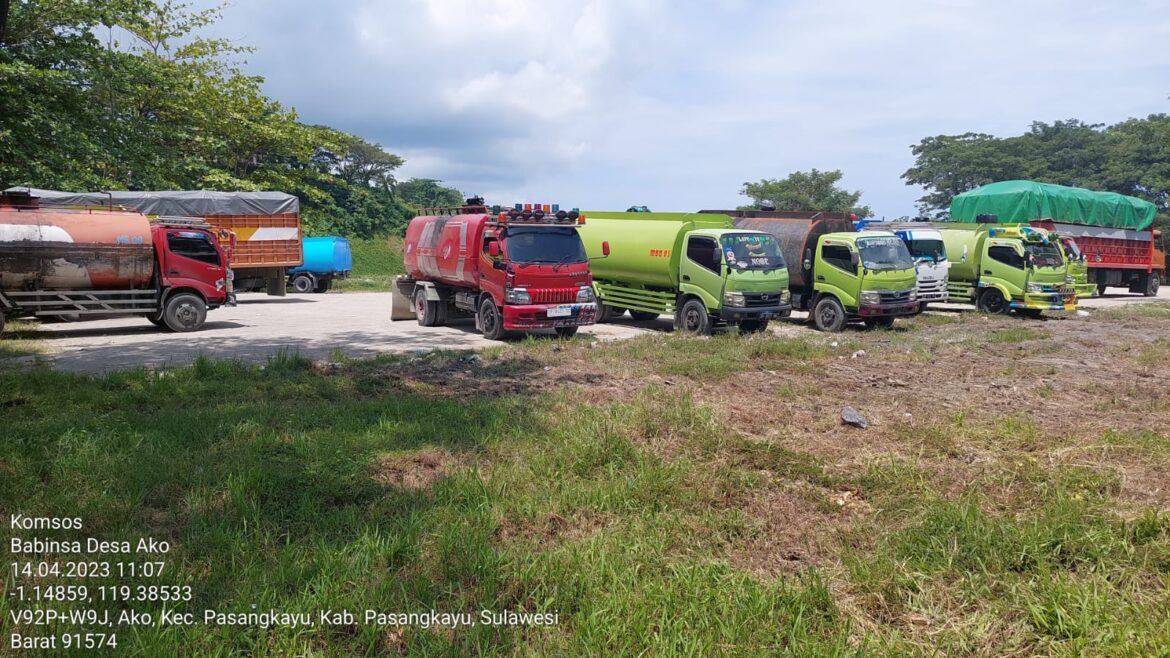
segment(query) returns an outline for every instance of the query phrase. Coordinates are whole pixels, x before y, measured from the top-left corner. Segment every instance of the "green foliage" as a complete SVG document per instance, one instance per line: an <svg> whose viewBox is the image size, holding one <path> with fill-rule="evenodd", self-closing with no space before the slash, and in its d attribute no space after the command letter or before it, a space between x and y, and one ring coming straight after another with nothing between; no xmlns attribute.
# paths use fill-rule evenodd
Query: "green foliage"
<svg viewBox="0 0 1170 658"><path fill-rule="evenodd" d="M415 208L459 206L464 200L462 193L456 189L441 185L441 181L434 179L425 179L413 178L398 185L396 191L401 199Z"/></svg>
<svg viewBox="0 0 1170 658"><path fill-rule="evenodd" d="M36 0L0 5L7 18L0 55L0 184L83 190L106 189L161 189L282 190L302 199L306 232L369 237L402 228L413 210L395 194L394 171L403 164L402 158L358 137L331 128L300 123L295 112L261 93L262 78L242 74L238 59L249 51L228 41L200 36L200 31L220 18L219 8L197 10L174 0L114 0L98 3L75 0Z"/></svg>
<svg viewBox="0 0 1170 658"><path fill-rule="evenodd" d="M1140 197L1159 205L1161 222L1165 225L1170 207L1170 115L1158 114L1142 119L1132 119L1113 125L1087 124L1075 119L1051 123L1035 122L1024 135L1002 138L979 133L927 137L911 148L917 162L901 176L908 184L924 186L926 194L919 199L919 209L927 215L944 215L954 196L983 185L1002 180L1021 179L1111 191Z"/></svg>
<svg viewBox="0 0 1170 658"><path fill-rule="evenodd" d="M752 198L752 204L739 209L760 209L767 206L780 210L855 213L860 217L866 217L872 214L870 207L858 205L861 196L861 192L853 192L837 187L844 174L839 170L820 171L815 168L807 172L801 171L794 172L784 179L763 179L755 183L744 183L740 194Z"/></svg>

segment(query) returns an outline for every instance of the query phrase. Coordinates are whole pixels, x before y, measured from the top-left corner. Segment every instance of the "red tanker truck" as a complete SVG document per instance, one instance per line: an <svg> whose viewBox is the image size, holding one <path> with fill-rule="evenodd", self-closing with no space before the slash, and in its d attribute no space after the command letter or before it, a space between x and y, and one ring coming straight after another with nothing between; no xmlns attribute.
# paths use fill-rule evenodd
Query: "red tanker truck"
<svg viewBox="0 0 1170 658"><path fill-rule="evenodd" d="M407 275L394 280L392 320L415 318L422 326L438 326L455 315L474 316L477 328L489 339L500 339L509 330L554 329L560 337L574 336L579 326L594 323L597 311L588 260L576 227L586 219L575 210L568 212L554 206L538 204L519 204L513 209L487 208L481 198L471 198L462 208L426 209L408 224L404 245L404 262Z"/></svg>
<svg viewBox="0 0 1170 658"><path fill-rule="evenodd" d="M227 259L210 226L198 218L162 218L150 220L140 213L106 208L40 208L37 198L26 193L0 193L0 330L8 317L87 318L115 315L141 315L160 327L183 333L200 329L208 311L226 303Z"/></svg>

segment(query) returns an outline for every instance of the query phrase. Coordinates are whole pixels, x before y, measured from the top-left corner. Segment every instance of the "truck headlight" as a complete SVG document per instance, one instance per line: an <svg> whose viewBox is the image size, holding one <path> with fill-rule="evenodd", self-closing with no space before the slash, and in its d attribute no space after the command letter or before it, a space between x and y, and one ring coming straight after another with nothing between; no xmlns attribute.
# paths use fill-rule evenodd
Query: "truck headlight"
<svg viewBox="0 0 1170 658"><path fill-rule="evenodd" d="M505 303L512 304L526 305L531 303L531 299L527 290L523 288L510 288L505 291Z"/></svg>
<svg viewBox="0 0 1170 658"><path fill-rule="evenodd" d="M786 304L790 303L791 299L791 295L790 291L786 290L780 293L780 300L781 304Z"/></svg>
<svg viewBox="0 0 1170 658"><path fill-rule="evenodd" d="M1076 283L1076 279L1074 276L1070 275L1066 275L1065 278L1065 283L1068 284L1072 284Z"/></svg>
<svg viewBox="0 0 1170 658"><path fill-rule="evenodd" d="M1040 283L1030 282L1026 284L1026 293L1040 293L1044 290Z"/></svg>
<svg viewBox="0 0 1170 658"><path fill-rule="evenodd" d="M576 299L578 303L592 302L596 300L591 286L580 286Z"/></svg>
<svg viewBox="0 0 1170 658"><path fill-rule="evenodd" d="M723 305L731 307L744 307L746 304L744 294L740 292L725 292L723 295Z"/></svg>
<svg viewBox="0 0 1170 658"><path fill-rule="evenodd" d="M876 291L861 291L859 299L860 303L864 305L879 305L881 302L880 294Z"/></svg>
<svg viewBox="0 0 1170 658"><path fill-rule="evenodd" d="M916 289L911 289L909 292L909 296L908 298L910 302L913 302L917 300L917 289L915 288Z"/></svg>

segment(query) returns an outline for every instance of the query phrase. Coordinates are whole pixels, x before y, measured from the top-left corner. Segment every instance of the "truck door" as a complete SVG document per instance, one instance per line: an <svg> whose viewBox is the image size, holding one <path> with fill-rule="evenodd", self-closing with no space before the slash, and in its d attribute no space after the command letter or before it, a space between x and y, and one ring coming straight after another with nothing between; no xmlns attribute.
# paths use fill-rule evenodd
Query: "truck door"
<svg viewBox="0 0 1170 658"><path fill-rule="evenodd" d="M222 253L212 240L210 235L202 231L195 231L169 227L166 231L166 248L164 253L160 254L160 282L162 287L173 287L179 285L188 285L199 290L209 297L216 297L223 289L217 287L217 282L222 286L226 277L226 270Z"/></svg>
<svg viewBox="0 0 1170 658"><path fill-rule="evenodd" d="M722 270L723 260L715 239L707 236L690 236L687 241L686 258L682 259L680 266L680 291L698 293L710 311L721 308L724 279Z"/></svg>
<svg viewBox="0 0 1170 658"><path fill-rule="evenodd" d="M852 260L852 251L847 244L825 242L821 243L818 263L814 263L813 275L815 290L833 293L845 307L857 307L860 288L860 283L856 267Z"/></svg>
<svg viewBox="0 0 1170 658"><path fill-rule="evenodd" d="M490 255L489 250L492 244L501 244L493 230L484 230L479 256L479 264L478 268L479 278L478 287L485 292L489 292L498 303L503 303L504 297L504 288L505 270L497 269L495 263L507 263L501 251L501 256L494 258Z"/></svg>
<svg viewBox="0 0 1170 658"><path fill-rule="evenodd" d="M1020 247L1016 244L992 241L987 241L987 255L983 258L978 272L979 280L984 283L998 283L1006 287L1012 297L1023 296L1023 291L1025 258Z"/></svg>

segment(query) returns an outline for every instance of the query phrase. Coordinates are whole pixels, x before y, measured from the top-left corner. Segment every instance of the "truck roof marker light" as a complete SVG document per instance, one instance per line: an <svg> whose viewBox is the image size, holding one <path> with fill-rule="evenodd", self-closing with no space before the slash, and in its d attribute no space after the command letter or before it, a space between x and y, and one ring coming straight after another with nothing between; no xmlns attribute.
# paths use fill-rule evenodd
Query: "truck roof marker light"
<svg viewBox="0 0 1170 658"><path fill-rule="evenodd" d="M514 206L515 210L520 211L523 209L522 204L518 203L517 202Z"/></svg>
<svg viewBox="0 0 1170 658"><path fill-rule="evenodd" d="M544 214L549 214L551 211L551 207L549 204L545 204L542 206Z"/></svg>
<svg viewBox="0 0 1170 658"><path fill-rule="evenodd" d="M502 223L506 223L508 218L508 213L504 212L500 212L498 216L498 221Z"/></svg>
<svg viewBox="0 0 1170 658"><path fill-rule="evenodd" d="M531 211L532 207L532 204L528 203L524 203L526 204L523 204L523 210L526 211Z"/></svg>
<svg viewBox="0 0 1170 658"><path fill-rule="evenodd" d="M580 225L584 225L586 222L586 217L584 214L580 214L577 219L577 224Z"/></svg>
<svg viewBox="0 0 1170 658"><path fill-rule="evenodd" d="M551 209L553 213L557 213L560 211L559 204L552 204Z"/></svg>

